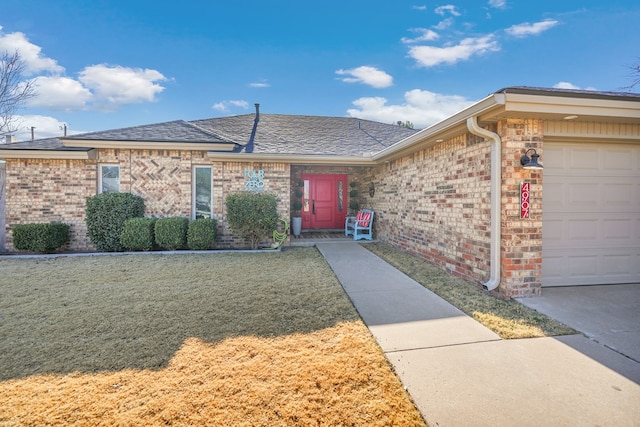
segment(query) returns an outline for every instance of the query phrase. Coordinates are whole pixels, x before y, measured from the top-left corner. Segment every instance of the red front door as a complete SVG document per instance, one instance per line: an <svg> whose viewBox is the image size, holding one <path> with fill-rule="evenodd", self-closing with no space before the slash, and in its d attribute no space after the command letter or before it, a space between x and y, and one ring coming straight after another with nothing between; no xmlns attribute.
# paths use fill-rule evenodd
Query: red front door
<svg viewBox="0 0 640 427"><path fill-rule="evenodd" d="M303 174L302 177L304 185L304 195L302 217L302 229L337 229L344 228L344 224L346 213L347 175L325 174Z"/></svg>

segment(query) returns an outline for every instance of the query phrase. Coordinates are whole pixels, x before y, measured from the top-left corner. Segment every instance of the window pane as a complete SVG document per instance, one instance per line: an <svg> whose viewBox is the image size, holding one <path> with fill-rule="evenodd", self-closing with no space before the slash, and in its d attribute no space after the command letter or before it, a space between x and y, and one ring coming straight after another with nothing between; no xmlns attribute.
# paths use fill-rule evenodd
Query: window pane
<svg viewBox="0 0 640 427"><path fill-rule="evenodd" d="M195 188L194 192L195 202L194 201L195 209L195 218L210 218L212 215L212 169L209 167L197 167L195 170Z"/></svg>
<svg viewBox="0 0 640 427"><path fill-rule="evenodd" d="M340 180L338 182L338 210L341 211L343 210L343 182L344 181Z"/></svg>
<svg viewBox="0 0 640 427"><path fill-rule="evenodd" d="M310 208L310 202L309 204L310 194L310 184L309 180L304 180L303 187L303 211L305 212L309 212Z"/></svg>
<svg viewBox="0 0 640 427"><path fill-rule="evenodd" d="M119 192L119 166L107 165L101 165L101 187L100 192L106 193L111 192Z"/></svg>

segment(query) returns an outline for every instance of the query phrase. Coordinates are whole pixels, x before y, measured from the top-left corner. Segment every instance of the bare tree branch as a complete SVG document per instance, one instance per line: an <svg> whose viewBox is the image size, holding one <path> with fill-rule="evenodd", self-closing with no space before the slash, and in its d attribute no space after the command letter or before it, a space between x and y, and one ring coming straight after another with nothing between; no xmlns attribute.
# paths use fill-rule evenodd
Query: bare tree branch
<svg viewBox="0 0 640 427"><path fill-rule="evenodd" d="M32 80L22 80L22 74L24 73L26 65L17 51L11 54L5 51L0 57L0 134L14 132L16 127L12 127L13 118L16 112L26 101L36 95Z"/></svg>

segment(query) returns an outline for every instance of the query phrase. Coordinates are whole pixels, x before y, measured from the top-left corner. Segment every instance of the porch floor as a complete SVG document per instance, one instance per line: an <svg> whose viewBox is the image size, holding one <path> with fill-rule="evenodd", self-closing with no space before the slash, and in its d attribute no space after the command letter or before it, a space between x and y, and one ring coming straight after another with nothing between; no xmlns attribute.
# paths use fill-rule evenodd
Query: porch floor
<svg viewBox="0 0 640 427"><path fill-rule="evenodd" d="M349 242L353 242L353 236L345 236L344 229L337 229L333 230L302 230L300 236L296 237L292 234L290 237L290 241L289 246L313 246L318 243L330 243ZM365 240L360 240L357 242L362 242L366 243L375 242L375 239L371 241Z"/></svg>

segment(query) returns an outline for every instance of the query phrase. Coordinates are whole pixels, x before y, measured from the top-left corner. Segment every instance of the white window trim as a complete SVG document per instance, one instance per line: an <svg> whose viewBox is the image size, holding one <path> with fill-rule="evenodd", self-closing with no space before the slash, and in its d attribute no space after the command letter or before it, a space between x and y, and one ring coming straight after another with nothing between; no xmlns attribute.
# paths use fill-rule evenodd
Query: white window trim
<svg viewBox="0 0 640 427"><path fill-rule="evenodd" d="M117 167L118 169L118 192L120 192L120 185L121 177L120 172L121 172L119 164L107 163L102 163L98 165L98 188L97 190L98 194L103 193L103 173L102 171L103 167Z"/></svg>
<svg viewBox="0 0 640 427"><path fill-rule="evenodd" d="M209 218L213 218L214 201L213 188L213 166L209 165L192 165L192 207L191 218L194 219L196 218L196 195L197 197L196 188L196 170L200 168L205 168L210 170L211 181L210 208Z"/></svg>

